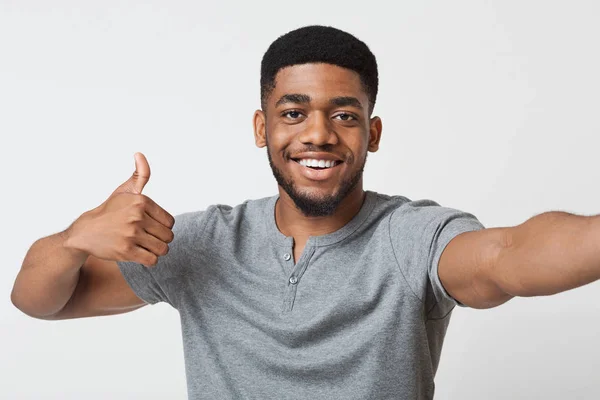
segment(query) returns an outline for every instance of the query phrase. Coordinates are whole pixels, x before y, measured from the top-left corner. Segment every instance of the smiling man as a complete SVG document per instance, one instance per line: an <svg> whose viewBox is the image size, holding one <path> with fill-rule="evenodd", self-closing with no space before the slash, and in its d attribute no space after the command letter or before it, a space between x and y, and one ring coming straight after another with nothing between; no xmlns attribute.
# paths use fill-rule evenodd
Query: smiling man
<svg viewBox="0 0 600 400"><path fill-rule="evenodd" d="M453 307L491 308L518 296L549 295L584 285L600 278L600 252L596 243L600 232L598 219L559 212L544 213L514 227L485 229L474 215L427 201L363 190L363 172L368 152L377 152L382 132L382 120L372 115L378 88L377 63L367 46L352 35L330 27L312 26L295 30L278 38L264 54L261 71L261 107L253 118L256 146L265 147L278 187L279 194L234 206L218 205L173 217L141 192L151 176L146 158L137 152L135 174L113 192L104 203L82 215L64 231L36 241L27 254L12 291L13 304L30 316L51 320L118 314L162 301L180 311L189 397L193 399L432 399L434 394L434 378Z"/></svg>
<svg viewBox="0 0 600 400"><path fill-rule="evenodd" d="M338 35L344 45L336 47L340 40L331 41L329 47L319 59L314 53L315 39L319 37L319 28L313 27L297 31L276 41L263 59L261 86L263 109L255 112L254 121L256 145L267 148L268 159L280 189L281 203L275 208L282 233L294 238L294 256L298 259L309 236L323 234L334 231L346 224L360 209L364 201L362 175L368 151L377 151L382 127L379 117L370 118L376 95L378 80L375 59L364 44L353 41L343 33L323 29L322 35ZM351 53L348 45L361 45L362 54ZM354 70L364 70L362 77ZM293 50L304 47L306 52Z"/></svg>

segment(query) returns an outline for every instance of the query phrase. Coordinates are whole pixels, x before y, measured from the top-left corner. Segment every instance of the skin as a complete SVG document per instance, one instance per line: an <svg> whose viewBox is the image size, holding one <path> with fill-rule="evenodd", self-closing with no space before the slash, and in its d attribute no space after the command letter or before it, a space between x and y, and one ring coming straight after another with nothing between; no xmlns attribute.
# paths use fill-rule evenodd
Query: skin
<svg viewBox="0 0 600 400"><path fill-rule="evenodd" d="M294 258L299 259L309 236L328 234L341 228L357 214L364 200L362 170L367 154L378 150L382 127L380 118L369 116L367 95L357 73L328 64L306 64L284 68L277 74L275 87L266 102L265 109L256 111L253 118L256 146L267 148L273 170L287 184L278 188L280 197L276 205L275 218L281 233L294 238ZM173 236L174 217L141 192L150 178L150 167L144 156L138 152L134 174L115 190L104 203L82 215L64 231L38 240L28 250L10 296L13 304L26 314L36 318L53 320L116 314L134 310L146 305L129 287L118 267L116 260L134 261L147 266L155 265L159 257L166 255ZM600 280L600 259L597 243L600 232L600 216L588 217L548 211L514 227L484 229L460 234L447 245L439 261L439 275L444 288L455 298L471 308L491 308L504 303L515 296L528 297L554 294ZM320 179L314 179L293 160L294 156L307 150L318 151L344 161ZM290 193L318 204L339 197L341 201L330 212L316 216L300 210ZM356 182L346 194L342 188L355 178Z"/></svg>
<svg viewBox="0 0 600 400"><path fill-rule="evenodd" d="M141 192L150 178L150 167L144 155L138 152L135 156L136 168L132 176L122 184L99 206L83 214L64 231L40 239L33 244L27 253L15 282L11 296L12 303L23 312L35 318L51 320L118 314L134 310L147 304L136 296L125 280L117 264L117 260L133 261L148 266L155 265L159 257L168 253L170 243L173 239L174 217Z"/></svg>
<svg viewBox="0 0 600 400"><path fill-rule="evenodd" d="M279 199L275 208L276 223L283 234L294 238L294 260L299 259L309 237L331 233L341 228L357 214L364 200L362 173L367 154L378 150L382 127L380 118L369 116L367 96L356 73L336 66L324 64L304 64L285 68L277 74L275 88L267 100L265 109L256 111L253 120L256 145L260 148L267 147L270 163L278 182ZM54 320L117 314L131 311L147 305L130 289L115 260L135 261L148 266L155 265L159 257L167 254L173 235L174 218L141 192L151 174L145 156L136 154L136 169L132 177L123 184L100 206L83 214L67 230L36 241L28 251L14 285L11 297L13 304L26 314L36 318ZM552 295L600 280L600 252L597 247L600 234L600 216L586 217L560 212L548 212L532 218L517 227L484 229L460 234L447 245L440 258L438 270L442 284L452 297L472 308L493 308L516 296L525 297ZM293 161L294 155L309 150L332 154L344 161L325 179L312 179ZM340 200L329 212L314 216L297 207L298 197L317 203L327 203L336 198ZM331 100L350 97L357 101L342 104Z"/></svg>
<svg viewBox="0 0 600 400"><path fill-rule="evenodd" d="M330 215L318 216L306 215L297 207L289 193L279 184L278 189L280 196L275 208L275 218L279 229L284 235L294 237L294 259L298 260L309 237L331 233L341 228L358 213L364 200L362 171L368 152L374 152L378 150L382 129L382 123L380 117L370 117L368 96L357 72L333 65L320 63L296 65L281 69L276 76L276 85L266 102L265 110L256 110L253 117L255 142L258 148L268 147L272 168L278 170L282 177L292 183L297 193L316 202L337 196L346 182L358 177L356 183ZM309 151L332 154L343 161L329 179L315 180L308 178L299 172L301 167L293 160L294 156ZM347 101L333 101L342 98Z"/></svg>
<svg viewBox="0 0 600 400"><path fill-rule="evenodd" d="M268 100L265 112L257 111L254 116L256 145L265 148L269 131L269 151L273 165L302 192L318 201L338 194L343 183L359 174L359 180L331 215L317 217L308 217L300 212L286 192L279 186L280 199L276 207L276 220L280 230L295 240L294 256L298 259L309 236L330 233L342 227L358 212L364 199L361 171L368 151L377 151L381 132L381 121L377 117L369 118L367 96L357 73L341 68L323 64L288 67L276 75L277 85ZM150 178L150 167L145 157L139 152L136 157L136 169L132 176L115 190L104 203L82 215L64 231L38 240L31 247L26 255L11 294L12 303L26 314L39 319L55 320L117 314L131 311L146 305L131 289L121 273L116 260L134 261L150 267L155 265L159 257L166 255L173 237L174 217L141 192ZM304 151L309 145L335 152L345 162L338 167L338 173L330 179L316 182L308 180L294 172L285 156L289 152ZM285 93L307 94L312 99L308 104L276 104ZM354 98L360 104L331 105L331 99L336 97ZM282 117L281 112L292 108L300 112L304 117L297 118Z"/></svg>

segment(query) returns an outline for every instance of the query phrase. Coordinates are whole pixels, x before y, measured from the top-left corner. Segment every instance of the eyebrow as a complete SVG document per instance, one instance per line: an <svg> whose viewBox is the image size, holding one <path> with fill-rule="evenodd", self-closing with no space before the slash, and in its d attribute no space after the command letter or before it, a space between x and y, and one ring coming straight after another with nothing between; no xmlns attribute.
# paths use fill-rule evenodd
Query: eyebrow
<svg viewBox="0 0 600 400"><path fill-rule="evenodd" d="M311 99L310 96L303 94L285 94L276 102L275 107L277 107L283 104L289 103L302 104L306 104L310 103Z"/></svg>
<svg viewBox="0 0 600 400"><path fill-rule="evenodd" d="M288 103L301 104L309 104L311 101L311 97L305 94L294 93L292 94L285 94L276 102L275 107ZM330 99L330 104L334 105L338 107L344 107L349 106L357 108L362 109L362 104L356 97L348 96L338 96Z"/></svg>
<svg viewBox="0 0 600 400"><path fill-rule="evenodd" d="M355 107L361 109L362 109L362 105L361 103L357 98L349 96L343 96L341 97L335 97L330 100L330 103L336 106L340 107L344 107L348 106Z"/></svg>

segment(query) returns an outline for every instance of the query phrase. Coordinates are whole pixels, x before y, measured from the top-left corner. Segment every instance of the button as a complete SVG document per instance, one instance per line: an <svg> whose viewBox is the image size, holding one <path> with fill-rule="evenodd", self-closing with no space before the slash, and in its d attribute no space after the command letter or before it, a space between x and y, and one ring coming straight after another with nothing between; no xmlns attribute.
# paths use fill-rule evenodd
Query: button
<svg viewBox="0 0 600 400"><path fill-rule="evenodd" d="M297 277L293 276L289 279L290 284L296 284L298 281Z"/></svg>
<svg viewBox="0 0 600 400"><path fill-rule="evenodd" d="M288 261L291 259L291 255L289 253L285 253L287 254L284 254L284 258L287 262Z"/></svg>

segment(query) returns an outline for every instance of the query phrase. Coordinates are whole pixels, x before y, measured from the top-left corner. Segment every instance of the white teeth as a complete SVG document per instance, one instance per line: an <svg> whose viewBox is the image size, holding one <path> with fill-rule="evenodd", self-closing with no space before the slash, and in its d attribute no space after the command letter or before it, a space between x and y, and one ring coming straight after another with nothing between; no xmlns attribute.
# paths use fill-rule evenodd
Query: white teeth
<svg viewBox="0 0 600 400"><path fill-rule="evenodd" d="M328 168L332 167L336 165L336 161L332 160L327 160L307 159L300 159L298 164L308 167L313 167Z"/></svg>

